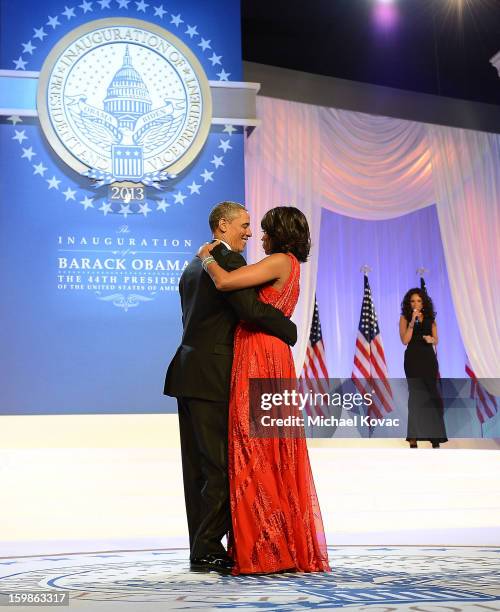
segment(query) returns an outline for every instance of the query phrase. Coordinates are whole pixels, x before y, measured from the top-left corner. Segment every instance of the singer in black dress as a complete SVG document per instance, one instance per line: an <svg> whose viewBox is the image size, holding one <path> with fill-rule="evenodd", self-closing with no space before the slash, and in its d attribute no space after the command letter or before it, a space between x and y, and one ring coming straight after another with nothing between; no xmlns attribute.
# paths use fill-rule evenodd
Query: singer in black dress
<svg viewBox="0 0 500 612"><path fill-rule="evenodd" d="M447 442L446 432L443 415L443 404L438 388L438 365L435 348L438 342L437 328L432 301L426 292L418 288L412 288L405 295L401 306L400 329L401 341L407 346L404 357L404 367L409 389L407 440L412 448L416 448L418 440L429 440L434 448L439 448L440 443Z"/></svg>

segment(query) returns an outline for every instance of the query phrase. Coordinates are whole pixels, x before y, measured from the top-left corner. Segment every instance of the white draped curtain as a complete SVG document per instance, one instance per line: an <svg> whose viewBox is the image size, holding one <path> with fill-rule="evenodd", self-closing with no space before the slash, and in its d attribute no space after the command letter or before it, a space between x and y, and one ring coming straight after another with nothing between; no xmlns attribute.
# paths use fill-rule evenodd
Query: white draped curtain
<svg viewBox="0 0 500 612"><path fill-rule="evenodd" d="M500 298L499 260L500 212L500 135L463 130L261 97L258 101L258 115L262 123L246 142L246 201L254 220L254 227L269 208L283 204L295 205L303 211L309 220L313 245L310 261L302 267L301 296L294 317L299 329L299 339L294 351L296 367L300 373L304 359L313 311L318 261L318 249L322 207L357 219L378 220L393 218L436 203L453 301L465 348L477 376L481 378L500 378L500 327L498 321ZM249 242L249 261L256 261L263 256L259 239Z"/></svg>
<svg viewBox="0 0 500 612"><path fill-rule="evenodd" d="M500 140L500 135L434 126L428 126L438 215L451 291L462 339L472 366L479 378L500 378ZM498 381L492 391L500 395Z"/></svg>

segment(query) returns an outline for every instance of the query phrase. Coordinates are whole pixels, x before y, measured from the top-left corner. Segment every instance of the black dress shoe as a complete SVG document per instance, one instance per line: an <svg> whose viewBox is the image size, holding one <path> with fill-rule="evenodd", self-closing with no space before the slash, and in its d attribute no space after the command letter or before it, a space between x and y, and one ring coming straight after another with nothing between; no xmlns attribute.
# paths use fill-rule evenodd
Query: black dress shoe
<svg viewBox="0 0 500 612"><path fill-rule="evenodd" d="M233 561L227 556L215 554L208 554L204 556L191 559L190 564L191 570L198 571L209 571L213 570L225 573L229 573L234 565Z"/></svg>

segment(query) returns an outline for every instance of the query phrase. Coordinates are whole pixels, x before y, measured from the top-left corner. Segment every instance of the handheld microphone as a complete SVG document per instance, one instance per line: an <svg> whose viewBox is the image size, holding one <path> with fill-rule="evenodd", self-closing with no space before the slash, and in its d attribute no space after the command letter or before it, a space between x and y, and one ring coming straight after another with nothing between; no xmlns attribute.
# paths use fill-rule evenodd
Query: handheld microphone
<svg viewBox="0 0 500 612"><path fill-rule="evenodd" d="M416 317L414 321L414 325L419 325L420 323L420 321L418 317ZM414 313L418 312L418 310L416 309L414 309L413 312Z"/></svg>

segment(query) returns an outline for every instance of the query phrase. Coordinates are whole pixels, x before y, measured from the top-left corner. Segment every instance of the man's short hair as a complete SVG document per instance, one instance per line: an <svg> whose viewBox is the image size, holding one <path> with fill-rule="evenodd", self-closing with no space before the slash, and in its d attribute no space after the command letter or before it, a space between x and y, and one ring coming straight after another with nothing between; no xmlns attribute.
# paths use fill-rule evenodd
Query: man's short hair
<svg viewBox="0 0 500 612"><path fill-rule="evenodd" d="M238 217L241 212L247 209L241 204L230 201L224 201L217 204L211 211L209 217L209 225L212 232L214 232L218 227L220 219L225 219L230 222L231 221Z"/></svg>

